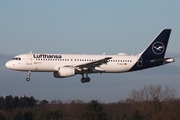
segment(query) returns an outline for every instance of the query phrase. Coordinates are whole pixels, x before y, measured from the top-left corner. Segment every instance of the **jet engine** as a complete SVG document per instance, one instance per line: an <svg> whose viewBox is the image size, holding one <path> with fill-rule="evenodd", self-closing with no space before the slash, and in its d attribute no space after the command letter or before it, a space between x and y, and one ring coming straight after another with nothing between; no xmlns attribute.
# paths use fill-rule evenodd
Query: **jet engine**
<svg viewBox="0 0 180 120"><path fill-rule="evenodd" d="M73 76L75 75L75 69L71 67L59 67L59 71L53 72L55 78L63 78Z"/></svg>

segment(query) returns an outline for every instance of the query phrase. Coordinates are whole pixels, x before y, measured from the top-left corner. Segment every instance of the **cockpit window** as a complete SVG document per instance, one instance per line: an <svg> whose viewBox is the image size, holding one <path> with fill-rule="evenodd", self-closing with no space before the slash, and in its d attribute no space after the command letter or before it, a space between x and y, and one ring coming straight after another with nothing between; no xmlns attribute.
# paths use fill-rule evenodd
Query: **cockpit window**
<svg viewBox="0 0 180 120"><path fill-rule="evenodd" d="M21 58L17 57L16 57L11 60L21 60Z"/></svg>

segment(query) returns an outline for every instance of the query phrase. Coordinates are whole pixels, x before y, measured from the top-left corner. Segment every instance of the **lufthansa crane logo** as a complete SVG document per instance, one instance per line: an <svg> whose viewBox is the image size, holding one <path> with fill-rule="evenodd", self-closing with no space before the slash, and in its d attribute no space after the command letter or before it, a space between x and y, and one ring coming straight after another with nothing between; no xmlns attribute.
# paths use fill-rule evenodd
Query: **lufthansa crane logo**
<svg viewBox="0 0 180 120"><path fill-rule="evenodd" d="M165 48L164 44L161 42L155 42L152 46L152 50L154 53L159 55L163 53Z"/></svg>

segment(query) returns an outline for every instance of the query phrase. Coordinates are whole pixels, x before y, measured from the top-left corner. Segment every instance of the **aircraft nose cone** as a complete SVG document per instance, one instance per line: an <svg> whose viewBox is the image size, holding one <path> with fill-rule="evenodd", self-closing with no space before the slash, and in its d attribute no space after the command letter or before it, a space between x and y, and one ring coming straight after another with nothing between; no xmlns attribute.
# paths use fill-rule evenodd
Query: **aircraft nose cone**
<svg viewBox="0 0 180 120"><path fill-rule="evenodd" d="M14 62L10 61L8 61L5 65L6 67L10 69L14 69L15 65L14 67Z"/></svg>
<svg viewBox="0 0 180 120"><path fill-rule="evenodd" d="M8 68L10 68L11 64L10 66L10 62L8 62L4 65Z"/></svg>
<svg viewBox="0 0 180 120"><path fill-rule="evenodd" d="M19 64L15 61L9 61L4 65L8 68L14 70L20 70L20 68Z"/></svg>

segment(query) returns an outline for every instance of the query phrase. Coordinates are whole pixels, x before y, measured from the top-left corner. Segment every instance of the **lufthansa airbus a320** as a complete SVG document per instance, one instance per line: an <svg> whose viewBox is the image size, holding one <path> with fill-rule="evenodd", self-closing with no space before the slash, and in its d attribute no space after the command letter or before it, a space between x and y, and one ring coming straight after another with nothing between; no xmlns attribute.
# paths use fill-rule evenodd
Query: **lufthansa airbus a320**
<svg viewBox="0 0 180 120"><path fill-rule="evenodd" d="M77 54L53 54L37 53L21 54L16 56L11 60L6 63L5 66L10 69L20 71L27 71L28 75L29 76L25 79L30 82L30 76L32 72L52 72L55 78L64 78L73 76L77 74L78 74L82 75L81 82L83 83L90 82L90 78L88 76L89 74L94 73L118 73L127 72L145 69L162 65L174 62L174 58L169 57L165 57L165 54L169 39L171 31L171 29L163 29L155 38L144 51L136 55L128 55L124 53L120 53L116 55L103 55L105 54L99 55Z"/></svg>

